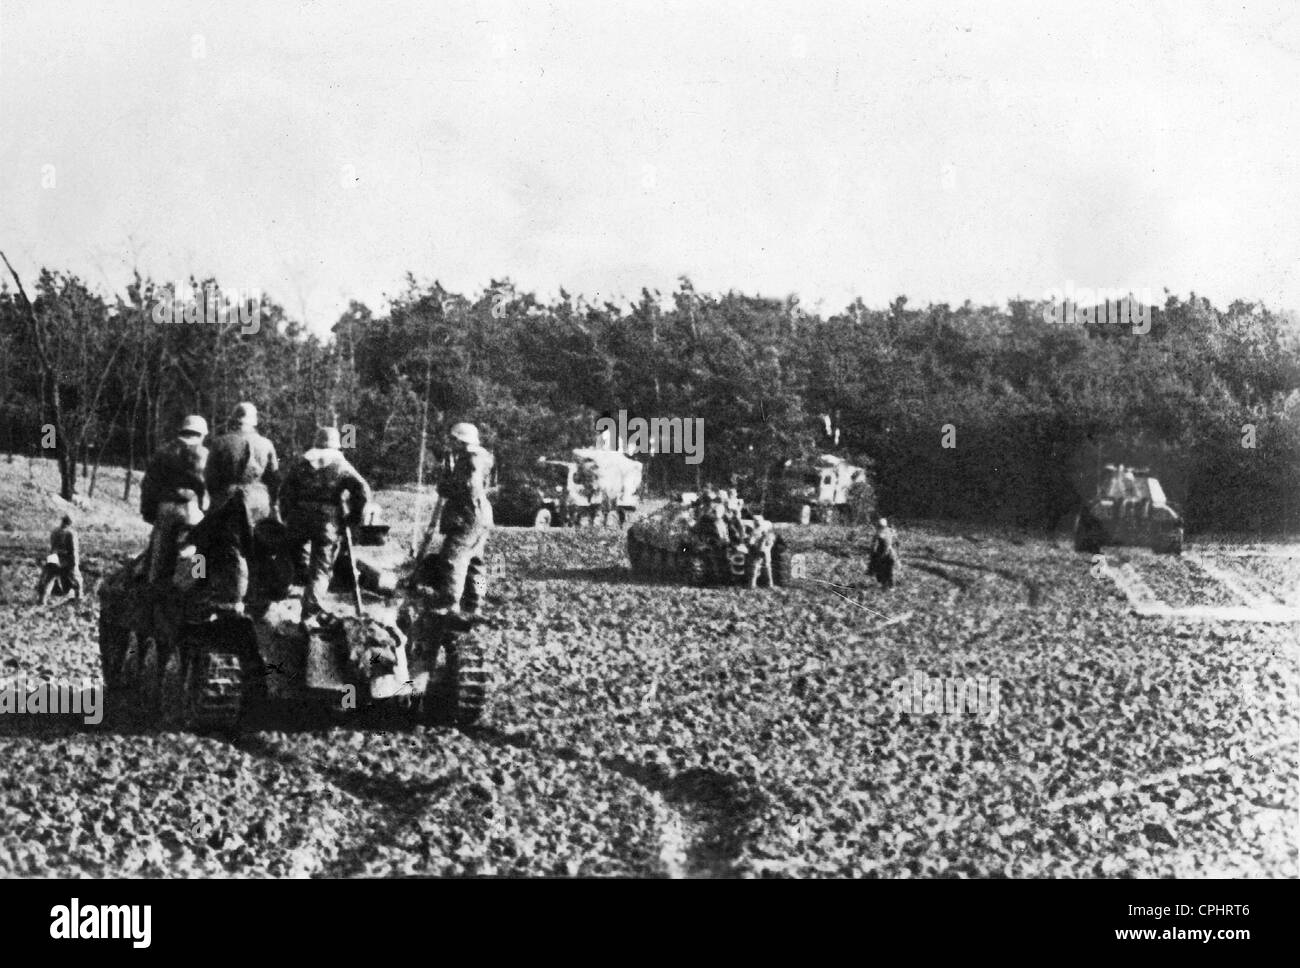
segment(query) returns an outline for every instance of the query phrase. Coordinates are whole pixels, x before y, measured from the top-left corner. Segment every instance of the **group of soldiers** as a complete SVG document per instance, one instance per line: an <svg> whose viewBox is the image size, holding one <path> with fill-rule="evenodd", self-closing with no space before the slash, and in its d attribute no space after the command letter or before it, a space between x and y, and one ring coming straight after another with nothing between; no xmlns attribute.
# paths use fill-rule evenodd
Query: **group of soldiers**
<svg viewBox="0 0 1300 968"><path fill-rule="evenodd" d="M719 548L745 546L751 557L749 574L751 585L756 585L759 574L765 570L771 585L771 554L775 539L773 524L757 514L747 518L742 515L743 503L734 489L718 489L709 484L693 504L698 516L696 527L697 534ZM874 578L884 590L893 589L895 582L894 574L898 558L896 533L885 517L877 517L867 568L868 577Z"/></svg>
<svg viewBox="0 0 1300 968"><path fill-rule="evenodd" d="M171 581L180 547L188 540L205 556L208 604L214 609L242 612L250 590L251 566L266 535L276 531L263 522L283 523L283 534L298 572L305 577L301 616L306 624L320 613L338 552L342 527L360 522L371 493L367 483L342 454L337 428L319 427L312 446L283 472L274 444L257 430L259 416L254 404L243 402L234 409L227 432L214 437L207 447L208 425L202 416L190 415L181 421L176 438L158 450L149 463L141 488L141 515L153 526L147 556L147 579L151 588L162 592Z"/></svg>
<svg viewBox="0 0 1300 968"><path fill-rule="evenodd" d="M718 489L709 484L696 500L694 507L697 515L696 534L708 544L721 552L736 548L743 548L746 554L746 576L751 587L756 587L760 578L765 575L769 587L773 586L772 553L776 540L776 533L772 523L759 514L743 516L743 502L734 490Z"/></svg>
<svg viewBox="0 0 1300 968"><path fill-rule="evenodd" d="M206 556L207 599L212 609L242 612L250 590L250 561L255 567L264 545L279 539L288 550L297 573L303 577L301 620L309 629L321 615L345 529L359 524L372 497L368 483L342 454L338 429L319 427L313 446L282 471L274 444L257 430L258 414L253 403L241 403L234 409L229 429L204 446L209 427L201 415L184 417L174 440L154 454L142 483L141 514L153 527L147 557L149 586L161 590L170 582L181 546L187 541ZM451 430L451 443L438 487L438 500L416 560L423 562L436 531L445 536L441 550L416 571L434 588L436 609L446 612L477 612L486 583L483 561L492 515L486 492L492 456L482 448L476 427L459 423Z"/></svg>

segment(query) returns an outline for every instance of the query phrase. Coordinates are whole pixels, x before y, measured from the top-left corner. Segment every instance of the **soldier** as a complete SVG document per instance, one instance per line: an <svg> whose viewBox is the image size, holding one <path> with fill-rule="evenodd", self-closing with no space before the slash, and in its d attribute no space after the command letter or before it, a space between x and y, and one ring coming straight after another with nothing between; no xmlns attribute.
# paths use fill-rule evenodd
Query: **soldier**
<svg viewBox="0 0 1300 968"><path fill-rule="evenodd" d="M328 588L340 545L341 529L362 521L371 493L368 484L341 453L339 431L332 427L318 429L313 448L304 453L290 468L280 492L280 504L288 529L288 540L296 555L298 567L306 574L302 604L302 620L305 624L322 611L321 600ZM346 516L344 510L344 493L348 496Z"/></svg>
<svg viewBox="0 0 1300 968"><path fill-rule="evenodd" d="M776 532L771 522L756 514L753 518L752 529L747 537L748 554L747 571L751 588L757 588L760 576L765 572L769 589L774 586L771 557L776 538Z"/></svg>
<svg viewBox="0 0 1300 968"><path fill-rule="evenodd" d="M206 421L201 416L191 415L184 418L179 428L177 438L156 452L150 462L141 485L141 514L145 521L153 525L147 555L149 586L157 588L171 580L177 552L187 531L201 520L207 495L204 474L208 452L202 443L208 432Z"/></svg>
<svg viewBox="0 0 1300 968"><path fill-rule="evenodd" d="M259 522L273 516L280 478L278 458L273 444L257 432L258 415L253 403L241 402L233 411L230 431L215 439L211 445L205 474L211 505L204 527L203 543L210 557L211 599L216 607L242 612L249 585L249 559L253 544L253 530Z"/></svg>
<svg viewBox="0 0 1300 968"><path fill-rule="evenodd" d="M876 524L875 535L868 568L868 576L874 576L885 591L894 587L894 572L897 560L896 543L896 535L884 517L879 517Z"/></svg>
<svg viewBox="0 0 1300 968"><path fill-rule="evenodd" d="M57 566L52 561L48 562L43 574L40 592L40 604L45 606L56 583L61 581L65 589L72 592L75 600L81 600L82 578L79 566L79 547L77 537L72 525L72 517L64 515L59 526L51 531L49 543L52 558L57 560Z"/></svg>
<svg viewBox="0 0 1300 968"><path fill-rule="evenodd" d="M421 573L432 570L437 610L443 614L454 613L459 605L462 617L476 614L486 592L485 552L488 535L493 525L492 507L486 494L493 461L492 455L481 446L477 428L471 423L457 423L450 430L451 446L437 487L438 498L417 557L422 564ZM431 570L423 567L426 552L437 530L445 535L441 550L430 560Z"/></svg>

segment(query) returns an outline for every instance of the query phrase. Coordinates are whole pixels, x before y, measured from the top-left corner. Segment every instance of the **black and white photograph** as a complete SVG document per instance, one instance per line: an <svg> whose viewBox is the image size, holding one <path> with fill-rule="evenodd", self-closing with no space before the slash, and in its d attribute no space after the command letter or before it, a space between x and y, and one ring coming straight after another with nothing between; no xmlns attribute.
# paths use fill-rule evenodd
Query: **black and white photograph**
<svg viewBox="0 0 1300 968"><path fill-rule="evenodd" d="M0 0L0 877L63 881L376 879L1287 880L1300 876L1300 10L1290 1L995 2L150 0ZM1222 884L1124 896L1097 935L1228 944L1251 938L1243 897ZM149 940L140 910L117 918L83 889L26 930L54 939Z"/></svg>

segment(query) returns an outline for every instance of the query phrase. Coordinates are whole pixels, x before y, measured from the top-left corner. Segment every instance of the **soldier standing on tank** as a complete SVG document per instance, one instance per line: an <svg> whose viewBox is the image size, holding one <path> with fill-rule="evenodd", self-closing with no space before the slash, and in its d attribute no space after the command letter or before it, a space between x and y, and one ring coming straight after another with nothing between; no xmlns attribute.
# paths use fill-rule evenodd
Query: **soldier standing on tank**
<svg viewBox="0 0 1300 968"><path fill-rule="evenodd" d="M487 539L493 524L492 510L487 493L493 458L481 445L478 429L471 423L457 423L450 430L450 445L437 487L438 499L417 555L420 574L432 573L436 611L440 614L455 614L459 606L461 618L477 613L486 592L485 556ZM441 550L425 564L425 555L437 531L444 535Z"/></svg>
<svg viewBox="0 0 1300 968"><path fill-rule="evenodd" d="M280 478L278 458L273 443L257 432L258 414L254 404L242 402L233 410L230 431L216 438L211 445L205 474L211 505L205 525L205 549L209 555L211 599L216 607L241 612L249 586L249 558L253 547L252 534L257 524L273 516Z"/></svg>
<svg viewBox="0 0 1300 968"><path fill-rule="evenodd" d="M339 431L331 426L318 430L313 446L291 465L280 491L280 506L286 522L289 542L296 555L297 565L306 574L302 604L302 620L305 625L323 610L321 601L328 588L340 545L342 528L360 523L371 496L369 485L341 453ZM347 498L345 515L344 494Z"/></svg>
<svg viewBox="0 0 1300 968"><path fill-rule="evenodd" d="M65 588L73 593L75 600L80 601L83 583L79 565L79 546L71 516L64 515L59 526L51 531L49 541L51 555L57 558L58 566L47 565L42 578L40 593L40 605L48 604L50 594L57 581L61 580Z"/></svg>
<svg viewBox="0 0 1300 968"><path fill-rule="evenodd" d="M894 572L897 561L896 535L884 517L878 517L876 525L875 534L868 567L868 575L876 578L882 589L887 590L894 588Z"/></svg>
<svg viewBox="0 0 1300 968"><path fill-rule="evenodd" d="M170 582L175 565L176 553L189 529L201 521L207 492L204 476L208 452L203 443L209 429L203 417L191 414L182 420L177 438L156 452L150 461L141 485L141 516L153 526L147 553L148 584L157 589Z"/></svg>

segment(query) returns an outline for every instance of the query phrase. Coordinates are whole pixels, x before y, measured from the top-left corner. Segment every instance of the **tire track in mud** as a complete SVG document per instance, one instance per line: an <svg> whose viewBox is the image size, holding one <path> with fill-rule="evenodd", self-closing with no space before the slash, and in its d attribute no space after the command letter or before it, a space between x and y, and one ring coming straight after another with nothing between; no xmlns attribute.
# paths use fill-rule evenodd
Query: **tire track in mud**
<svg viewBox="0 0 1300 968"><path fill-rule="evenodd" d="M480 726L463 730L470 738L483 740L491 745L510 747L571 762L584 762L633 782L650 794L657 809L655 820L658 842L658 874L669 879L737 877L736 866L746 842L745 826L760 812L762 796L750 790L742 779L707 768L697 767L674 773L657 764L640 764L624 756L603 757L582 755L571 747L541 747L524 734Z"/></svg>
<svg viewBox="0 0 1300 968"><path fill-rule="evenodd" d="M959 585L964 593L974 584L971 580L958 577L937 566L945 565L970 569L997 576L1020 585L1024 588L1028 605L1035 608L1041 604L1043 593L1042 583L1016 570L987 564L938 556L931 548L926 548L927 555L922 562L932 562L936 564L927 566L915 561L911 562L911 566L942 577Z"/></svg>
<svg viewBox="0 0 1300 968"><path fill-rule="evenodd" d="M698 766L673 775L660 766L637 764L623 756L599 761L603 767L631 780L657 796L671 812L660 824L661 863L665 876L673 879L694 878L723 878L737 876L736 866L746 842L746 826L759 812L761 798L745 789L743 782L731 775Z"/></svg>

